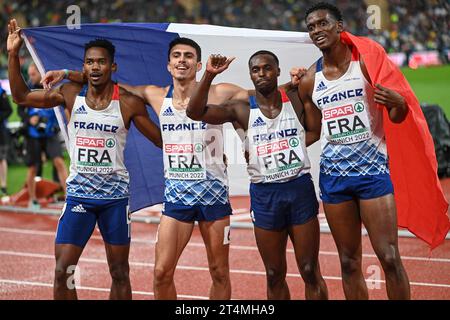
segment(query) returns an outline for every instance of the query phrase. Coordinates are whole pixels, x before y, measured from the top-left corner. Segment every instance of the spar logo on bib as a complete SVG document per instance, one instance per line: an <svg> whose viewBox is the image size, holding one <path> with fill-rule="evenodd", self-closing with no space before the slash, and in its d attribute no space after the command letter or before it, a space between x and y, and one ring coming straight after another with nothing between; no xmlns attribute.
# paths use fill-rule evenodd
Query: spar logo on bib
<svg viewBox="0 0 450 320"><path fill-rule="evenodd" d="M203 144L199 143L197 143L194 148L195 152L199 153L203 152L204 148Z"/></svg>
<svg viewBox="0 0 450 320"><path fill-rule="evenodd" d="M114 139L110 138L106 140L106 147L111 148L113 148L116 144Z"/></svg>
<svg viewBox="0 0 450 320"><path fill-rule="evenodd" d="M364 111L365 109L364 104L360 102L359 102L355 104L354 109L355 111L359 113Z"/></svg>
<svg viewBox="0 0 450 320"><path fill-rule="evenodd" d="M299 140L296 138L294 137L289 140L289 145L294 148L298 146L299 144Z"/></svg>
<svg viewBox="0 0 450 320"><path fill-rule="evenodd" d="M366 108L363 102L358 102L353 105L351 104L330 108L323 110L323 115L324 129L326 133L326 138L331 142L337 144L349 144L366 140L371 137L370 130L370 123L366 109Z"/></svg>

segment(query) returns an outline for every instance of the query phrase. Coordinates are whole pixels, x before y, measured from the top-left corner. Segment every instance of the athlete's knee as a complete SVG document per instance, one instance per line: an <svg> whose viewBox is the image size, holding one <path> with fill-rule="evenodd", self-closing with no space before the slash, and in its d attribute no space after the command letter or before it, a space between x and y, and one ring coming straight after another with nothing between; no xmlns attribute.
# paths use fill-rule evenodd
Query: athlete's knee
<svg viewBox="0 0 450 320"><path fill-rule="evenodd" d="M211 267L210 265L210 271L211 277L213 282L217 284L225 284L229 282L229 267L225 265L223 266L216 265L212 265Z"/></svg>
<svg viewBox="0 0 450 320"><path fill-rule="evenodd" d="M68 281L70 276L74 276L76 266L68 266L61 264L57 263L54 271L55 283L58 286L66 286L68 285Z"/></svg>
<svg viewBox="0 0 450 320"><path fill-rule="evenodd" d="M284 270L273 268L269 268L266 270L267 274L267 283L269 288L277 287L283 283L284 283L286 276L286 270Z"/></svg>
<svg viewBox="0 0 450 320"><path fill-rule="evenodd" d="M303 279L305 283L310 284L316 284L319 280L319 276L317 263L316 263L310 261L306 262L303 262L300 266L300 272Z"/></svg>
<svg viewBox="0 0 450 320"><path fill-rule="evenodd" d="M173 282L174 273L174 269L165 267L155 267L154 272L154 285L157 286L162 286L167 285Z"/></svg>
<svg viewBox="0 0 450 320"><path fill-rule="evenodd" d="M129 280L129 265L126 261L125 263L117 263L111 264L109 268L111 277L114 282L122 283L130 281Z"/></svg>
<svg viewBox="0 0 450 320"><path fill-rule="evenodd" d="M394 272L400 269L401 269L401 264L400 255L397 249L392 245L390 245L385 248L382 251L378 256L381 264L385 272Z"/></svg>
<svg viewBox="0 0 450 320"><path fill-rule="evenodd" d="M355 257L347 255L343 255L342 257L341 255L341 267L343 275L351 275L361 271L361 260L359 257Z"/></svg>

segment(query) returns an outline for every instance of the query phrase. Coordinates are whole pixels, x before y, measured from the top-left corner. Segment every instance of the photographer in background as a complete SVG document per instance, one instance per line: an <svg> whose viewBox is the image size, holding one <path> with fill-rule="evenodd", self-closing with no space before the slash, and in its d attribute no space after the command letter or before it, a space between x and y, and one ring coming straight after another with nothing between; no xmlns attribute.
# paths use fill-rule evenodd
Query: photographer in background
<svg viewBox="0 0 450 320"><path fill-rule="evenodd" d="M42 163L42 155L44 151L47 159L52 160L57 172L58 179L61 186L65 189L65 182L68 175L63 158L62 151L62 147L58 137L59 127L55 113L52 109L39 109L32 106L19 106L19 114L24 125L25 138L25 162L28 167L26 181L29 193L30 201L30 207L36 208L39 206L36 196L36 189L35 178ZM28 67L29 85L30 89L39 89L43 87L40 84L41 76L35 64L33 63Z"/></svg>
<svg viewBox="0 0 450 320"><path fill-rule="evenodd" d="M7 196L7 161L8 149L9 131L6 125L8 117L12 114L12 108L9 101L6 93L0 85L0 196Z"/></svg>

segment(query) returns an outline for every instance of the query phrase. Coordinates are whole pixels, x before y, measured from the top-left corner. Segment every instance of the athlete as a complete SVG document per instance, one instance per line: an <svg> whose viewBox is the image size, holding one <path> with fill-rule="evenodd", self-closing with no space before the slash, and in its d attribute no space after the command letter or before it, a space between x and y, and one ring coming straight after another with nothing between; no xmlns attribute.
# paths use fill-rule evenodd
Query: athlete
<svg viewBox="0 0 450 320"><path fill-rule="evenodd" d="M107 40L93 40L85 45L83 70L88 76L88 84L84 86L76 83L70 82L49 91L41 90L30 91L21 75L18 54L23 42L17 22L13 18L8 26L9 33L7 42L9 79L13 98L17 104L32 105L37 108L47 108L64 105L70 115L68 125L70 163L70 175L67 181L67 198L58 225L55 244L56 263L54 285L54 299L77 299L76 288L67 279L73 274L79 258L97 223L104 239L107 258L112 281L110 299L131 299L131 290L128 261L130 241L130 222L128 208L129 175L124 165L124 147L128 130L132 121L140 132L159 147L162 143L160 129L150 121L146 108L142 100L115 85L111 79L111 74L118 68L114 62L114 46Z"/></svg>
<svg viewBox="0 0 450 320"><path fill-rule="evenodd" d="M228 181L224 159L222 125L212 125L190 119L186 114L186 108L192 93L198 84L196 80L196 73L202 68L201 57L201 49L195 41L187 38L176 38L169 44L167 69L172 76L173 85L162 87L152 85L134 86L119 84L129 91L145 100L159 116L164 145L163 149L165 178L164 207L158 231L156 249L154 276L154 285L155 299L176 299L177 295L174 280L174 275L179 258L191 236L195 221L198 221L199 228L205 244L212 283L209 295L211 299L231 299L231 285L229 275L229 259L230 217L232 210L229 202ZM210 86L209 103L220 104L229 100L247 101L249 95L247 90L229 83L222 83ZM48 72L43 79L44 87L49 88L67 76L71 80L83 83L86 79L85 74L75 71L57 70Z"/></svg>
<svg viewBox="0 0 450 320"><path fill-rule="evenodd" d="M191 118L213 124L232 123L236 130L243 130L248 172L251 180L250 192L252 216L257 245L266 269L268 299L290 299L290 293L285 279L287 267L286 262L286 248L288 235L292 241L299 270L305 283L305 295L307 299L328 299L327 288L320 271L318 259L320 236L318 218L318 204L311 176L309 172L310 166L306 147L319 139L320 131L320 112L314 108L307 110L297 103L295 108L284 91L278 90L277 79L280 74L278 58L270 51L258 51L250 57L249 64L250 76L255 88L255 96L250 96L248 101L231 101L216 105L207 102L211 84L216 75L227 69L231 59L214 55L210 57L204 74L188 105L187 112ZM312 131L305 133L304 124ZM301 123L305 119L306 123Z"/></svg>
<svg viewBox="0 0 450 320"><path fill-rule="evenodd" d="M340 33L344 30L342 16L338 8L326 3L320 3L307 10L305 20L310 37L323 55L300 80L298 92L301 99L307 109L316 107L321 110L322 116L320 179L321 198L323 202L327 220L338 249L341 266L344 293L347 299L368 299L368 293L362 270L361 223L366 227L372 245L385 273L387 292L389 299L410 299L409 281L401 261L398 247L397 220L393 186L390 178L382 114L383 110L378 108L376 104L384 105L392 122L399 123L406 117L407 109L404 98L394 91L371 82L364 62L355 49L341 42Z"/></svg>

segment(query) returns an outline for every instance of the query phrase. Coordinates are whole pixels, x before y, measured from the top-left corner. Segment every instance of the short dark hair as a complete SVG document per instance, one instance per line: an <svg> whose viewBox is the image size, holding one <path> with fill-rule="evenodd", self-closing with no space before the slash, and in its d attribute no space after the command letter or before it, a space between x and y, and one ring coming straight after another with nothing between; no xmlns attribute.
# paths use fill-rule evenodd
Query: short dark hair
<svg viewBox="0 0 450 320"><path fill-rule="evenodd" d="M305 22L307 18L312 12L314 12L320 10L327 10L337 21L341 22L343 21L343 17L341 11L335 6L329 3L324 2L320 2L310 7L306 10L305 17Z"/></svg>
<svg viewBox="0 0 450 320"><path fill-rule="evenodd" d="M87 52L90 48L97 47L98 47L106 49L110 57L112 64L114 61L115 51L115 47L109 40L97 38L98 39L93 40L89 42L84 45L85 49L84 55L85 57Z"/></svg>
<svg viewBox="0 0 450 320"><path fill-rule="evenodd" d="M256 56L261 55L269 55L273 57L276 62L277 66L279 66L279 60L278 58L273 52L265 50L261 50L256 52L249 58L248 63L250 68L250 63L252 59Z"/></svg>
<svg viewBox="0 0 450 320"><path fill-rule="evenodd" d="M168 60L170 60L170 54L174 46L181 44L183 45L187 45L195 49L196 51L197 58L197 62L200 62L201 60L201 49L199 45L194 40L187 38L183 37L179 37L171 41L169 45L168 56Z"/></svg>

